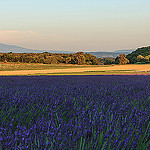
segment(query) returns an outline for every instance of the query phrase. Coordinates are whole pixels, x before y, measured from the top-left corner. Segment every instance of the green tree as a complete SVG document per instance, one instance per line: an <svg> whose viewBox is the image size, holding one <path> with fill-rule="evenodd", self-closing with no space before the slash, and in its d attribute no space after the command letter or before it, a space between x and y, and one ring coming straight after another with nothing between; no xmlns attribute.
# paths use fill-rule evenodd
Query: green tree
<svg viewBox="0 0 150 150"><path fill-rule="evenodd" d="M147 61L150 61L150 55L146 56L145 57L144 59Z"/></svg>
<svg viewBox="0 0 150 150"><path fill-rule="evenodd" d="M138 55L137 58L137 60L141 62L142 60L143 62L144 58L142 55Z"/></svg>
<svg viewBox="0 0 150 150"><path fill-rule="evenodd" d="M115 59L115 63L120 65L124 65L130 62L129 61L128 59L127 59L125 54L121 54Z"/></svg>
<svg viewBox="0 0 150 150"><path fill-rule="evenodd" d="M67 64L71 62L71 57L67 57L66 59L65 57L65 63Z"/></svg>

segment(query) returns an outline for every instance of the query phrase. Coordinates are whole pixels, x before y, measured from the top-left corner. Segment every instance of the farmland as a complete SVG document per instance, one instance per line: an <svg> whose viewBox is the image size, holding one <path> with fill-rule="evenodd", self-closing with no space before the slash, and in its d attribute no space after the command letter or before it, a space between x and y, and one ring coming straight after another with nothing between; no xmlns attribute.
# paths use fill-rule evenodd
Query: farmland
<svg viewBox="0 0 150 150"><path fill-rule="evenodd" d="M136 64L118 65L75 65L69 64L63 65L65 64L59 65L46 64L26 63L1 63L0 66L0 75L4 75L2 76L9 75L91 75L110 74L150 74L150 64Z"/></svg>
<svg viewBox="0 0 150 150"><path fill-rule="evenodd" d="M84 68L91 67L90 65L79 65L73 64L75 65L71 64L43 64L37 63L39 64L35 63L18 63L8 62L6 63L0 62L0 71L14 71L21 70L19 71L26 70L46 70L59 69L63 69L78 68ZM97 65L92 65L92 67L97 67L99 66Z"/></svg>
<svg viewBox="0 0 150 150"><path fill-rule="evenodd" d="M94 76L34 76L30 77L26 76L0 76L0 143L0 149L54 149L79 150L104 149L108 150L113 149L129 149L148 150L150 147L149 139L150 135L149 129L150 125L150 76L135 75L131 76L96 75Z"/></svg>

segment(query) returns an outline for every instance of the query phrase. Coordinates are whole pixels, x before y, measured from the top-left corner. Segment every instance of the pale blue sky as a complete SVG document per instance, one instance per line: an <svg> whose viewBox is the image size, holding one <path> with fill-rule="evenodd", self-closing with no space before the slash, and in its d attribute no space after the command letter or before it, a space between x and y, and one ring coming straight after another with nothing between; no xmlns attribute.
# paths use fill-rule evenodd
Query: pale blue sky
<svg viewBox="0 0 150 150"><path fill-rule="evenodd" d="M80 51L78 50L87 51L110 51L118 49L134 49L138 47L144 46L148 46L150 41L150 10L149 8L150 4L150 0L107 0L103 1L99 0L35 0L0 0L0 43L13 44L29 48L40 49L65 50Z"/></svg>

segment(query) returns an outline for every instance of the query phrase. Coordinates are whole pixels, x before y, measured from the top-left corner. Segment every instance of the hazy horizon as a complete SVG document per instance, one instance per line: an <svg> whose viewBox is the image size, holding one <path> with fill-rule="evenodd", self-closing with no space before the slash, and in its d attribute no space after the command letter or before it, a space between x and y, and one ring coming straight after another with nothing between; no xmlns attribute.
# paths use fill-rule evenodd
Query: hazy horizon
<svg viewBox="0 0 150 150"><path fill-rule="evenodd" d="M8 50L8 46L9 47L12 49L14 47L18 48L16 47L20 48L19 47L22 49L24 49L39 51L40 52L41 50L41 52L45 50L46 51L59 51L62 52L62 51L66 52L64 51L68 52L66 51L71 52L80 52L83 50L76 50L72 51L70 50L66 50L52 49L54 50L50 49L46 49L48 50L42 49L33 49L20 46L14 44L0 43L0 48L2 48L6 46ZM133 49L122 49L108 50L94 50L96 51L89 50L83 52L108 52L123 51L127 51L136 50L137 48Z"/></svg>
<svg viewBox="0 0 150 150"><path fill-rule="evenodd" d="M133 1L125 0L127 1L111 0L102 1L94 0L79 0L74 1L64 0L53 1L51 0L42 0L44 1L37 0L27 1L12 0L14 1L9 0L5 1L1 1L0 18L0 43L28 48L28 49L49 50L80 51L78 50L87 51L112 51L124 49L135 49L139 47L146 46L150 45L149 43L150 39L150 15L149 17L150 11L149 7L150 5L150 1L146 0L131 0Z"/></svg>

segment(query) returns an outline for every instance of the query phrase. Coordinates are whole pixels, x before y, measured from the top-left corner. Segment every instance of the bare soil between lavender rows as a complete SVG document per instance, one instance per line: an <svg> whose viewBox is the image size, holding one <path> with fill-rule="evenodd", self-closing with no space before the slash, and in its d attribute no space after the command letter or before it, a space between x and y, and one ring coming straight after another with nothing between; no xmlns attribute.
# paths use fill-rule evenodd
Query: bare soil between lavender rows
<svg viewBox="0 0 150 150"><path fill-rule="evenodd" d="M144 75L150 75L150 64L128 64L126 65L102 65L92 66L84 65L86 66L70 65L57 65L55 68L50 67L45 69L46 68L39 67L39 71L37 68L32 70L24 68L24 70L6 70L0 71L0 76L17 75L60 75L76 75L80 74L87 75L100 75L98 74L107 75ZM57 66L58 66L59 69L57 69ZM37 66L38 67L38 64L36 64ZM22 63L21 65L23 65ZM40 63L39 65L40 66Z"/></svg>

